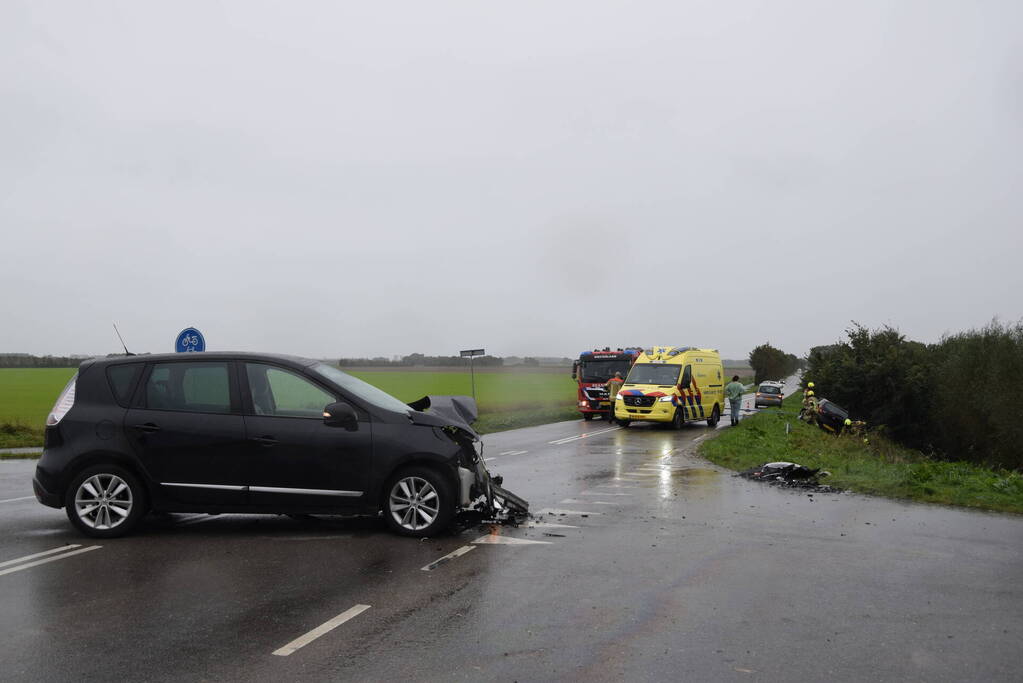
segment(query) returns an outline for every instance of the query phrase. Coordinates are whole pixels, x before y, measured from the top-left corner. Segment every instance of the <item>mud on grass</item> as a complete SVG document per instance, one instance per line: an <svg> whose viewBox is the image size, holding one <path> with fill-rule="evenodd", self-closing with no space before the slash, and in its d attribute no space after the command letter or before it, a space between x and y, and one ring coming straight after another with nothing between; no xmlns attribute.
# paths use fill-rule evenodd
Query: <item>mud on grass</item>
<svg viewBox="0 0 1023 683"><path fill-rule="evenodd" d="M724 429L714 438L705 440L700 446L699 453L716 464L740 471L771 461L788 461L829 471L831 475L820 482L837 488L901 499L944 504L1023 514L1023 477L1020 473L991 469L970 463L933 460L920 452L900 447L876 433L867 435L868 443L863 443L863 437L833 436L796 419L802 394L796 394L786 399L782 410L767 410L742 420L738 426ZM792 428L786 435L786 421Z"/></svg>

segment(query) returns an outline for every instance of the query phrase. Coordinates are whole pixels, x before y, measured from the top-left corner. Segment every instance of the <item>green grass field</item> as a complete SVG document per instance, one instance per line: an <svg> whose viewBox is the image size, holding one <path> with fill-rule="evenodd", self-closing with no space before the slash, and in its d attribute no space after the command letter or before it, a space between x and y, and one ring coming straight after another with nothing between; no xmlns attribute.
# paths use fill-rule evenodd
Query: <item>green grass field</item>
<svg viewBox="0 0 1023 683"><path fill-rule="evenodd" d="M575 386L567 371L562 375L547 372L525 373L476 372L476 388L480 418L476 426L482 433L530 425L579 418L574 406ZM0 447L11 447L41 445L43 424L57 397L75 369L0 369ZM425 395L471 395L470 373L446 372L364 372L355 370L350 373L378 387L404 401L413 401Z"/></svg>
<svg viewBox="0 0 1023 683"><path fill-rule="evenodd" d="M896 498L1009 512L1023 513L1023 477L1018 473L990 469L965 462L936 461L916 451L903 448L876 434L868 434L866 443L863 438L831 435L796 419L803 393L798 392L785 399L782 410L768 410L741 420L739 426L726 429L717 436L701 444L700 453L717 464L739 471L774 461L788 461L832 472L821 482L839 488ZM785 422L791 425L791 433L786 433Z"/></svg>

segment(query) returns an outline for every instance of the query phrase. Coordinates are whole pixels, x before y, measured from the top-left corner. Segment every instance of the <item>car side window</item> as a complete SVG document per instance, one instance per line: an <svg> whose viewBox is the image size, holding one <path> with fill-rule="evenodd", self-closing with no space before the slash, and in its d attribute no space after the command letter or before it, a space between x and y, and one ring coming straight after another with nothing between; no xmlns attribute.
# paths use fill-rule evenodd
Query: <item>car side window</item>
<svg viewBox="0 0 1023 683"><path fill-rule="evenodd" d="M123 406L127 406L135 387L138 375L144 364L138 363L132 363L130 364L115 365L107 368L107 378L117 403Z"/></svg>
<svg viewBox="0 0 1023 683"><path fill-rule="evenodd" d="M313 418L322 419L325 406L336 401L336 397L309 380L293 372L269 365L257 363L245 363L246 375L252 399L253 409L256 415L287 417Z"/></svg>
<svg viewBox="0 0 1023 683"><path fill-rule="evenodd" d="M155 364L146 382L145 393L147 409L193 412L216 413L231 413L229 372L227 363L219 362L174 362Z"/></svg>

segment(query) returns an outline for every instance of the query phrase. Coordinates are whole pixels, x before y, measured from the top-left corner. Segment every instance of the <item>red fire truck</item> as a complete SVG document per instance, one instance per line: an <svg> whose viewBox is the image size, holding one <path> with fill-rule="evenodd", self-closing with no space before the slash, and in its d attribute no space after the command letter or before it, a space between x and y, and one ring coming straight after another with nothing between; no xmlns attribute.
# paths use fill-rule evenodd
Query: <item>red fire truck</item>
<svg viewBox="0 0 1023 683"><path fill-rule="evenodd" d="M581 352L578 360L573 362L572 377L577 383L577 404L584 420L592 420L595 415L608 416L612 404L605 385L616 372L620 372L623 379L627 376L629 371L642 350L641 348L612 349L607 348Z"/></svg>

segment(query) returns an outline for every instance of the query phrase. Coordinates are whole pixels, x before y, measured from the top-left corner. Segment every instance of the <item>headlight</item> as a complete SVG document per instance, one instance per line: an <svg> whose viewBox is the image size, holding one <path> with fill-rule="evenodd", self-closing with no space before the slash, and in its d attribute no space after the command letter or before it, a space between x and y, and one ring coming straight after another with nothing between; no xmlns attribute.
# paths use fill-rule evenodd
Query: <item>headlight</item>
<svg viewBox="0 0 1023 683"><path fill-rule="evenodd" d="M658 399L661 402L670 402L672 401L674 397L670 395L666 396L663 396Z"/></svg>
<svg viewBox="0 0 1023 683"><path fill-rule="evenodd" d="M620 392L616 394L616 400L621 400L624 398L622 392L621 394Z"/></svg>

